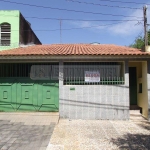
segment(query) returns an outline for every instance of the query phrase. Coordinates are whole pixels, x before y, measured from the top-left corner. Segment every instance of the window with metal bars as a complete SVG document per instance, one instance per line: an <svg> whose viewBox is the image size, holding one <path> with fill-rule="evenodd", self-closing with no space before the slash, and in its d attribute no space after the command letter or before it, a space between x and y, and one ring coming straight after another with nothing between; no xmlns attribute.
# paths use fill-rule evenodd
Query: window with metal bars
<svg viewBox="0 0 150 150"><path fill-rule="evenodd" d="M59 63L18 63L20 64L16 63L11 64L1 63L0 66L0 77L3 78L7 78L16 77L20 78L25 77L31 78L33 80L58 80L59 72Z"/></svg>
<svg viewBox="0 0 150 150"><path fill-rule="evenodd" d="M124 84L124 63L122 62L65 62L64 65L64 85L100 85L102 84L107 85L107 84L111 85L118 84Z"/></svg>
<svg viewBox="0 0 150 150"><path fill-rule="evenodd" d="M10 46L11 40L11 25L8 23L4 23L0 25L0 45L3 46Z"/></svg>

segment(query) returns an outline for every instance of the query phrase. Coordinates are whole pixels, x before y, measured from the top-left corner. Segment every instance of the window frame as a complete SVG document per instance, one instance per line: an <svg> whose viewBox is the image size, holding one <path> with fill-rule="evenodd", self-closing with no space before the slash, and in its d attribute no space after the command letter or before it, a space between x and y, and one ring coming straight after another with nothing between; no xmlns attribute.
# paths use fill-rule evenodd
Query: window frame
<svg viewBox="0 0 150 150"><path fill-rule="evenodd" d="M10 46L11 44L11 28L11 24L10 24L6 22L1 24L0 25L0 46ZM9 30L10 31L2 32L2 26L5 25L3 26L8 25L9 27L8 31ZM2 37L2 34L9 34L10 36L8 36L9 38L6 38L6 39ZM5 42L3 41L7 41L7 45ZM5 37L5 36L4 35L4 37ZM8 43L8 41L9 41L9 42ZM7 36L6 36L6 37L7 37Z"/></svg>

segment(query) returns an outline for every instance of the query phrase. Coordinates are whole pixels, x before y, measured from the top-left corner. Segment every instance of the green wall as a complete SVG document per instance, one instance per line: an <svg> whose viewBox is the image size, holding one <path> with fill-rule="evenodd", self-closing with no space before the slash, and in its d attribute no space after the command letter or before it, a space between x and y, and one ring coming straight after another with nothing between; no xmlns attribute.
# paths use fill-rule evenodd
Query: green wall
<svg viewBox="0 0 150 150"><path fill-rule="evenodd" d="M19 30L20 18L19 20L20 16L20 12L17 10L10 10L12 11L5 10L1 10L0 13L0 24L7 22L7 23L11 24L11 45L9 46L0 46L0 51L3 50L5 50L18 47L19 45Z"/></svg>

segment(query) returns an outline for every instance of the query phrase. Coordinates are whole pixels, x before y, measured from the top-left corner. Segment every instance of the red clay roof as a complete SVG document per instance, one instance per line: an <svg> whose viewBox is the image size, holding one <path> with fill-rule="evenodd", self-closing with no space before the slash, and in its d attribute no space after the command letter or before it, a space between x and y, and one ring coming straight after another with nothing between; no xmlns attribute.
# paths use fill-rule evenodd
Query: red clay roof
<svg viewBox="0 0 150 150"><path fill-rule="evenodd" d="M9 50L6 50L0 51L0 56L18 56L37 55L75 55L150 55L150 53L144 52L143 52L139 49L131 48L123 46L109 45L108 43L107 45L103 44L93 45L95 44L54 44L50 45L37 45L26 47L22 47Z"/></svg>

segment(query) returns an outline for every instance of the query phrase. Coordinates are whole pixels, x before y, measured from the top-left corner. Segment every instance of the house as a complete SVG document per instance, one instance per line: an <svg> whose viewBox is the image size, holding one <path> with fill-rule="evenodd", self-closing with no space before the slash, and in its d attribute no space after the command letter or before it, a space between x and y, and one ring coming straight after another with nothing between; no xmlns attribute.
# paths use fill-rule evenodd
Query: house
<svg viewBox="0 0 150 150"><path fill-rule="evenodd" d="M26 47L22 47L9 50L0 51L0 58L1 62L0 67L0 111L22 111L20 112L29 111L54 111L59 112L60 117L74 119L120 119L129 120L129 112L130 108L140 108L142 114L145 118L150 119L150 83L147 81L150 81L150 52L144 52L138 49L123 46L99 44L53 44L51 45L38 45Z"/></svg>
<svg viewBox="0 0 150 150"><path fill-rule="evenodd" d="M4 50L8 49L15 48L19 47L20 45L24 46L25 45L41 44L40 40L37 37L31 28L31 25L23 16L18 10L10 10L12 11L6 10L0 10L0 50Z"/></svg>

